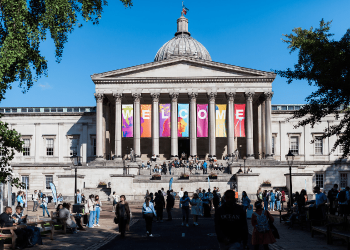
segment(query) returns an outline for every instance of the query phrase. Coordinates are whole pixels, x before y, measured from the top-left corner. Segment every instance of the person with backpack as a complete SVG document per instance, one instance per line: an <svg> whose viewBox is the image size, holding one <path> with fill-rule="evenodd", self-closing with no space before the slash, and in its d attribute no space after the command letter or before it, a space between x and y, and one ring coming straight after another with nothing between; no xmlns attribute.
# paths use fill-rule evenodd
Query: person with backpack
<svg viewBox="0 0 350 250"><path fill-rule="evenodd" d="M276 196L275 194L276 198L276 210L279 211L281 210L281 199L282 195L280 191L278 190L280 189L276 189Z"/></svg>
<svg viewBox="0 0 350 250"><path fill-rule="evenodd" d="M332 189L328 191L328 198L330 203L329 207L329 211L331 215L335 215L335 213L337 210L338 203L337 196L339 192L338 189L338 184L334 184L333 188Z"/></svg>
<svg viewBox="0 0 350 250"><path fill-rule="evenodd" d="M242 194L242 205L245 211L247 211L247 209L250 205L251 201L247 195L246 191L243 191Z"/></svg>
<svg viewBox="0 0 350 250"><path fill-rule="evenodd" d="M172 217L171 210L173 209L174 205L174 198L169 189L167 192L166 204L166 208L168 216L167 222L168 221L172 221Z"/></svg>
<svg viewBox="0 0 350 250"><path fill-rule="evenodd" d="M338 214L342 216L346 216L348 213L347 208L348 204L348 200L350 200L350 195L348 191L344 188L337 194L336 198L338 201L339 207Z"/></svg>
<svg viewBox="0 0 350 250"><path fill-rule="evenodd" d="M269 249L268 244L272 244L276 242L276 241L275 237L274 237L269 224L269 220L272 224L274 221L274 219L268 211L264 211L262 205L261 201L256 201L258 202L255 202L256 211L253 213L251 221L253 228L254 226L252 237L252 246L253 244L255 250L259 249L260 245L263 245L264 250L268 250Z"/></svg>
<svg viewBox="0 0 350 250"><path fill-rule="evenodd" d="M275 203L276 199L275 198L275 193L273 189L270 193L270 211L273 210L271 211L275 211L274 208Z"/></svg>

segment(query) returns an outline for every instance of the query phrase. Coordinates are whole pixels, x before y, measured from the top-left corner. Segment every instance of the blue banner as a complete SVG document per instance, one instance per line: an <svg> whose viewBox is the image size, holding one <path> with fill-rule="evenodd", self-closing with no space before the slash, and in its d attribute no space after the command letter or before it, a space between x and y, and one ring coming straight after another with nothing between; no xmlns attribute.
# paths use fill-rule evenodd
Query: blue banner
<svg viewBox="0 0 350 250"><path fill-rule="evenodd" d="M208 176L208 180L209 188L210 190L210 178Z"/></svg>
<svg viewBox="0 0 350 250"><path fill-rule="evenodd" d="M173 177L172 177L169 182L169 190L173 189L172 188Z"/></svg>
<svg viewBox="0 0 350 250"><path fill-rule="evenodd" d="M55 185L52 183L49 184L52 191L53 198L53 202L56 203L57 201L57 193Z"/></svg>

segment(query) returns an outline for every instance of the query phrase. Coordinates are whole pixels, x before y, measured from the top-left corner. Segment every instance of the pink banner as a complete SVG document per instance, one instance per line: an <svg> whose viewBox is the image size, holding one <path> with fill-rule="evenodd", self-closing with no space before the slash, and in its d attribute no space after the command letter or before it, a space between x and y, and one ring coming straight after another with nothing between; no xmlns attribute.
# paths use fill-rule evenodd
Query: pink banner
<svg viewBox="0 0 350 250"><path fill-rule="evenodd" d="M235 133L235 137L245 137L245 104L236 104L235 103L234 108L235 116L234 114Z"/></svg>
<svg viewBox="0 0 350 250"><path fill-rule="evenodd" d="M160 132L159 136L162 137L170 137L170 115L171 117L170 110L170 104L159 104L159 134Z"/></svg>
<svg viewBox="0 0 350 250"><path fill-rule="evenodd" d="M208 104L197 104L197 137L208 137Z"/></svg>

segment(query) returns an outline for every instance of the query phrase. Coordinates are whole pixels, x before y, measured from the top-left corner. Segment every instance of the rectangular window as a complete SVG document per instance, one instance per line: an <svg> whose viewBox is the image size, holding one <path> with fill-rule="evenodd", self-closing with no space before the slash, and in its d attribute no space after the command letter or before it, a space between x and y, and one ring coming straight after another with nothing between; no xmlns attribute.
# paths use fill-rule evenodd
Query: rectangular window
<svg viewBox="0 0 350 250"><path fill-rule="evenodd" d="M51 175L47 175L45 176L46 178L46 189L51 189L50 185L48 184L53 183L53 176Z"/></svg>
<svg viewBox="0 0 350 250"><path fill-rule="evenodd" d="M347 173L341 173L340 176L340 187L342 188L346 188L348 186L347 181L348 177Z"/></svg>
<svg viewBox="0 0 350 250"><path fill-rule="evenodd" d="M70 156L78 155L77 154L78 139L70 139Z"/></svg>
<svg viewBox="0 0 350 250"><path fill-rule="evenodd" d="M314 142L315 148L315 154L318 155L322 155L323 153L323 141L321 136L315 136L315 144Z"/></svg>
<svg viewBox="0 0 350 250"><path fill-rule="evenodd" d="M290 139L290 147L291 151L294 155L298 155L299 153L299 137L295 136L291 136Z"/></svg>
<svg viewBox="0 0 350 250"><path fill-rule="evenodd" d="M30 156L30 139L23 139L24 144L23 145L23 156Z"/></svg>
<svg viewBox="0 0 350 250"><path fill-rule="evenodd" d="M93 141L93 155L96 156L96 138L94 138Z"/></svg>
<svg viewBox="0 0 350 250"><path fill-rule="evenodd" d="M29 176L22 176L22 184L23 182L25 186L26 184L26 189L29 189Z"/></svg>
<svg viewBox="0 0 350 250"><path fill-rule="evenodd" d="M323 188L324 179L324 175L322 174L316 174L316 186L320 186L318 187Z"/></svg>
<svg viewBox="0 0 350 250"><path fill-rule="evenodd" d="M275 152L275 138L276 137L272 136L272 153L274 156Z"/></svg>
<svg viewBox="0 0 350 250"><path fill-rule="evenodd" d="M53 156L54 154L54 139L46 139L46 155L49 156Z"/></svg>

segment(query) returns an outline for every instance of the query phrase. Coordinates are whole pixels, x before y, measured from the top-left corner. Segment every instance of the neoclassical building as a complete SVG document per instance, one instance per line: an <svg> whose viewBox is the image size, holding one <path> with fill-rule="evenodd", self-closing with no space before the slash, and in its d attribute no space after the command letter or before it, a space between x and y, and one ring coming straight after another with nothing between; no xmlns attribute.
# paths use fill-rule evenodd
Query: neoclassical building
<svg viewBox="0 0 350 250"><path fill-rule="evenodd" d="M177 31L174 37L159 49L153 62L93 75L91 77L95 87L96 107L1 107L2 120L21 133L24 144L24 152L17 152L11 164L15 175L28 182L28 191L42 190L49 195L51 182L56 185L58 192L71 199L74 193L74 167L69 158L76 153L81 159L81 164L77 167L78 177L78 188L87 195L91 193L99 193L102 199L107 199L107 194L112 191L127 195L129 200L141 200L146 190L156 191L162 187L168 188L170 176L163 176L161 181L150 181L150 170L139 170L139 165L155 156L158 164L171 159L196 155L201 160L215 159L231 169L233 174L220 173L213 185L225 190L236 184L240 192L244 190L253 197L263 181L270 180L272 188L289 188L289 167L284 159L290 148L296 156L292 168L293 191L305 188L310 193L313 186L318 185L327 190L336 182L342 187L349 185L350 169L346 160L339 161L341 150L330 153L336 137L319 140L325 128L340 122L332 116L328 116L312 128L308 125L295 129L298 120L286 121L302 105L270 105L273 96L272 85L275 78L275 73L241 67L212 61L209 53L204 46L192 37L188 30L188 20L182 16L177 20ZM207 176L198 173L186 181L177 179L182 169L177 169L174 176L173 189L178 190L182 187L191 193L199 187L207 187ZM251 167L253 173L235 175L239 167ZM131 150L136 157L135 163L126 159ZM98 183L108 183L107 189L98 188ZM226 155L230 160L223 160Z"/></svg>

